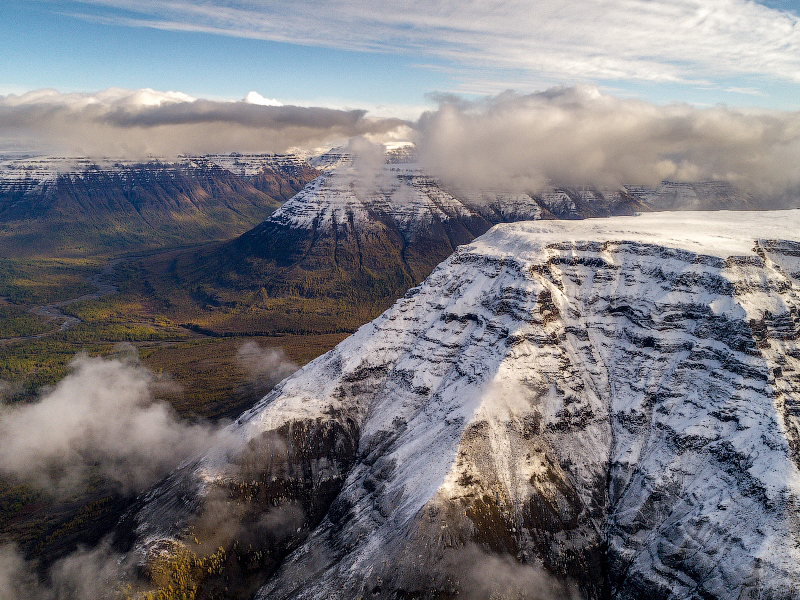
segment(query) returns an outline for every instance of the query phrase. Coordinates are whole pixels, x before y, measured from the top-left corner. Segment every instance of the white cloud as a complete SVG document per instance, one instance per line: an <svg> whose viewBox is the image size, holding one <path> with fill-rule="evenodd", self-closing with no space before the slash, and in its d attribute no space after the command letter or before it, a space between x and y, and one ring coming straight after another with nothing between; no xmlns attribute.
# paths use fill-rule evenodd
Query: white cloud
<svg viewBox="0 0 800 600"><path fill-rule="evenodd" d="M267 106L282 106L283 104L276 99L269 99L254 91L250 91L244 98L244 102L252 104Z"/></svg>
<svg viewBox="0 0 800 600"><path fill-rule="evenodd" d="M243 37L367 51L400 51L444 59L463 68L465 78L477 68L519 69L522 79L544 75L555 76L559 81L614 80L697 83L745 75L800 82L800 27L798 16L746 0L512 0L497 2L481 0L405 0L382 4L380 10L359 0L330 0L318 2L290 2L241 0L198 3L178 0L154 0L145 4L135 0L82 0L86 3L124 10L140 17L122 19L112 11L103 16L84 16L129 25L187 31L200 31Z"/></svg>
<svg viewBox="0 0 800 600"><path fill-rule="evenodd" d="M267 392L277 383L297 370L299 366L289 359L283 348L263 348L254 341L248 341L241 346L237 353L237 360L241 367L246 371L251 389L256 393L263 394Z"/></svg>
<svg viewBox="0 0 800 600"><path fill-rule="evenodd" d="M15 545L6 544L0 545L0 598L18 600L67 600L74 599L113 600L130 596L123 593L126 583L134 583L135 567L130 556L123 555L113 550L108 540L104 540L93 549L79 547L70 554L54 563L48 570L45 580L41 580L37 575L37 562L27 560Z"/></svg>
<svg viewBox="0 0 800 600"><path fill-rule="evenodd" d="M220 101L197 98L178 92L147 89L133 90L111 88L95 93L63 93L50 89L37 90L20 95L0 96L0 145L37 150L43 149L81 155L141 158L151 155L166 157L178 154L241 151L265 151L278 152L294 147L340 144L352 136L385 134L404 124L400 119L369 118L364 110L342 110L318 107L285 106L252 91L243 102Z"/></svg>
<svg viewBox="0 0 800 600"><path fill-rule="evenodd" d="M120 88L108 88L108 89L93 93L62 93L54 89L42 89L29 91L19 95L10 94L0 99L1 104L10 107L17 107L35 105L47 106L55 108L66 106L76 110L92 106L101 107L132 108L156 107L168 104L185 102L190 103L197 99L184 93L170 91L164 92L147 88L136 90L131 90Z"/></svg>
<svg viewBox="0 0 800 600"><path fill-rule="evenodd" d="M655 184L663 180L684 181L723 180L769 196L797 193L800 188L800 112L741 110L719 107L700 109L683 104L660 106L636 100L625 100L602 94L595 87L582 86L556 89L529 95L507 93L477 102L466 102L457 98L443 98L440 108L421 117L416 133L420 156L427 170L449 184L462 188L494 189L501 187L533 192L551 184L605 186L625 184Z"/></svg>
<svg viewBox="0 0 800 600"><path fill-rule="evenodd" d="M207 424L182 422L166 403L156 400L160 382L153 373L132 359L106 359L78 356L72 363L72 372L35 403L0 406L0 437L3 441L3 451L0 455L0 473L56 493L70 493L83 488L87 474L93 469L125 492L141 491L186 460L215 444L225 443L226 430Z"/></svg>
<svg viewBox="0 0 800 600"><path fill-rule="evenodd" d="M771 196L798 192L800 185L800 112L734 109L722 106L699 108L684 104L660 105L603 94L594 86L560 87L525 95L508 92L473 102L449 96L439 97L439 108L425 113L417 122L366 116L366 111L313 107L260 105L245 101L212 101L175 92L112 89L90 94L63 94L45 89L18 96L0 97L0 148L6 139L23 148L26 143L61 148L63 152L124 158L232 151L281 151L291 148L311 148L367 141L375 143L415 140L425 168L451 185L532 190L547 184L610 186L621 184L653 184L665 179L676 181L722 180Z"/></svg>

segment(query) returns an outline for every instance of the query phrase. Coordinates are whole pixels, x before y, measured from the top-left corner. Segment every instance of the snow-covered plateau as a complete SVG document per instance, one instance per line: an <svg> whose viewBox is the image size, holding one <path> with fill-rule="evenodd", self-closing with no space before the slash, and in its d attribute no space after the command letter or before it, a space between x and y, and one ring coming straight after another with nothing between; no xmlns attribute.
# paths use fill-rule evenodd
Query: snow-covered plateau
<svg viewBox="0 0 800 600"><path fill-rule="evenodd" d="M289 378L229 427L229 440L150 491L129 521L134 550L149 563L178 545L225 546L248 556L262 575L257 598L478 597L515 592L519 597L652 598L798 598L800 587L800 210L761 212L664 213L581 221L541 221L499 225L459 250L381 316Z"/></svg>
<svg viewBox="0 0 800 600"><path fill-rule="evenodd" d="M330 229L355 224L364 227L380 226L381 221L388 218L402 230L407 230L438 221L481 217L459 199L439 188L433 180L421 174L418 168L405 165L401 167L388 165L366 173L353 166L351 161L345 161L310 183L299 193L270 216L272 220L297 229L309 229L313 228ZM525 196L529 212L528 218L539 218L541 212L530 197Z"/></svg>

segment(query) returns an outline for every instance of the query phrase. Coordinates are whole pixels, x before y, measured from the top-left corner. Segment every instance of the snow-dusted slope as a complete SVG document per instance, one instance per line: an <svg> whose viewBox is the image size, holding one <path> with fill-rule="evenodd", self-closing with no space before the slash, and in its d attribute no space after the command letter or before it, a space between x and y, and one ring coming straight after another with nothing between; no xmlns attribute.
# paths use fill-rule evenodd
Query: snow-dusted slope
<svg viewBox="0 0 800 600"><path fill-rule="evenodd" d="M417 170L406 166L387 165L373 172L365 173L353 165L351 161L346 161L315 180L272 215L271 219L295 228L310 229L314 223L319 228L328 229L355 223L362 227L373 226L377 220L389 218L402 229L429 225L435 221L443 221L462 218L481 218L452 195L443 191L429 179L419 174Z"/></svg>
<svg viewBox="0 0 800 600"><path fill-rule="evenodd" d="M800 415L800 211L755 213L669 213L576 222L535 222L501 225L453 255L383 315L284 382L232 426L233 446L215 451L153 492L136 518L139 552L151 554L169 539L202 538L207 515L221 513L218 490L227 490L223 504L241 526L224 543L262 526L260 568L274 572L260 592L259 598L318 598L469 592L477 564L496 564L485 552L513 556L515 583L566 593L550 576L567 581L591 598L797 598L800 594L800 439L797 420Z"/></svg>
<svg viewBox="0 0 800 600"><path fill-rule="evenodd" d="M600 191L594 190L557 190L537 195L507 192L500 190L446 190L434 179L426 175L417 163L391 163L366 170L346 154L326 155L328 161L318 166L326 172L274 214L272 218L292 227L310 229L315 222L318 227L330 228L336 222L340 227L353 222L366 226L387 218L406 233L416 229L423 229L433 223L468 219L488 225L493 223L558 217L563 218L577 218L615 214L630 214L645 207L623 190Z"/></svg>
<svg viewBox="0 0 800 600"><path fill-rule="evenodd" d="M232 154L215 154L184 158L183 160L206 160L246 179L257 177L264 169L273 169L294 170L303 168L307 163L299 155L291 154L230 153Z"/></svg>
<svg viewBox="0 0 800 600"><path fill-rule="evenodd" d="M108 250L166 246L235 237L256 225L319 174L315 169L295 156L277 155L236 155L183 157L176 161L152 159L147 162L61 157L32 157L0 155L0 226L3 230L2 247L6 255L67 255Z"/></svg>
<svg viewBox="0 0 800 600"><path fill-rule="evenodd" d="M338 282L333 293L326 285L317 285L306 292L311 296L332 293L338 297L349 297L366 291L371 299L377 293L389 296L378 300L386 305L416 282L421 280L459 245L467 243L492 227L489 221L407 165L377 165L366 169L345 156L338 163L313 181L255 228L220 249L216 258L229 271L239 273L239 279L229 287L237 289L243 280L248 285L266 286L272 294L282 295L310 276Z"/></svg>

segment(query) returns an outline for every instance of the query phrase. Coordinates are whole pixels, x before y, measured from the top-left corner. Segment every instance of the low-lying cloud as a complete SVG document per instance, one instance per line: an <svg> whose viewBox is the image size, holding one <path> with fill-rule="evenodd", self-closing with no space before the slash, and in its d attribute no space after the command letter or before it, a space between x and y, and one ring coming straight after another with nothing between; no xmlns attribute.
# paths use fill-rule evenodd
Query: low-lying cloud
<svg viewBox="0 0 800 600"><path fill-rule="evenodd" d="M11 399L22 390L21 386L18 384L13 384L4 380L0 380L0 406Z"/></svg>
<svg viewBox="0 0 800 600"><path fill-rule="evenodd" d="M72 496L83 491L90 475L99 475L125 493L142 491L180 465L213 447L218 452L243 452L233 434L223 424L193 423L182 420L159 396L162 392L174 393L175 384L168 378L159 376L139 363L135 348L123 346L114 358L93 358L80 354L73 360L70 373L35 403L0 405L0 437L3 441L3 451L0 455L0 474L56 494ZM150 584L139 580L134 555L117 552L107 538L93 548L79 548L49 566L45 573L13 544L0 545L0 597L21 600L51 600L79 598L120 598ZM210 493L196 531L203 531L203 544L195 550L212 552L234 539L249 543L277 544L297 531L305 519L301 509L293 505L270 507L254 522L242 522L247 506L231 497L227 488L213 488ZM242 346L237 357L251 380L268 389L298 368L281 349L263 348L251 341ZM289 450L276 435L250 444L230 469L248 474L248 482L258 477L248 468L268 468L271 460L283 465L287 460Z"/></svg>
<svg viewBox="0 0 800 600"><path fill-rule="evenodd" d="M583 597L575 582L549 572L538 559L528 563L521 563L511 554L493 552L472 541L468 541L463 545L445 546L439 541L426 543L423 548L410 544L403 553L388 565L377 566L368 583L369 587L376 585L409 590L425 597L439 596L464 598L468 600L504 599L525 600L577 600Z"/></svg>
<svg viewBox="0 0 800 600"><path fill-rule="evenodd" d="M300 367L290 359L282 348L265 348L252 341L248 341L241 346L237 353L237 359L239 364L246 372L250 389L256 394L265 394L276 384L296 371Z"/></svg>
<svg viewBox="0 0 800 600"><path fill-rule="evenodd" d="M509 555L500 555L487 552L474 543L470 543L463 547L450 549L445 555L445 566L451 578L456 581L460 597L470 600L480 600L488 598L512 598L522 600L577 600L582 597L576 586L570 582L561 581L542 567L532 564L521 564Z"/></svg>
<svg viewBox="0 0 800 600"><path fill-rule="evenodd" d="M800 112L731 109L725 106L698 108L683 104L661 106L637 100L614 98L588 86L553 89L529 95L519 95L512 92L470 103L455 97L441 97L439 110L424 114L417 125L417 142L422 163L427 170L454 187L488 189L503 187L519 191L536 191L551 185L572 186L617 186L623 184L656 184L664 180L691 182L720 180L766 195L782 195L800 188Z"/></svg>
<svg viewBox="0 0 800 600"><path fill-rule="evenodd" d="M156 398L164 383L134 358L102 359L80 355L72 362L72 372L35 403L0 406L0 437L3 441L3 451L0 455L0 474L58 494L70 494L82 489L89 473L98 473L125 494L143 490L181 463L214 444L224 443L226 431L219 426L206 423L191 423L181 420L168 404Z"/></svg>
<svg viewBox="0 0 800 600"><path fill-rule="evenodd" d="M404 120L367 117L365 110L341 110L328 108L281 105L275 101L254 101L254 96L248 94L248 100L233 102L199 99L181 93L140 90L110 89L92 94L62 94L53 90L40 90L21 95L0 96L0 141L17 148L54 151L98 157L140 158L151 155L174 156L183 153L206 153L240 151L282 152L292 147L333 144L354 136L383 134L403 125Z"/></svg>
<svg viewBox="0 0 800 600"><path fill-rule="evenodd" d="M112 600L124 597L121 593L135 570L131 559L113 550L107 540L92 549L80 548L67 556L55 562L50 568L45 578L41 578L36 574L36 562L27 560L16 546L11 544L0 545L0 598L18 600L70 600L85 599L100 600L105 599Z"/></svg>

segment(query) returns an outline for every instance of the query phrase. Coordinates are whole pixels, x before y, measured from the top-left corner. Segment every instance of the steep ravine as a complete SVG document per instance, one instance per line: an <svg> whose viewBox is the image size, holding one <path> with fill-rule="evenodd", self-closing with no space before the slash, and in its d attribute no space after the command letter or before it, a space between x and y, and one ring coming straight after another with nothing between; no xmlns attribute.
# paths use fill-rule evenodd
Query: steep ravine
<svg viewBox="0 0 800 600"><path fill-rule="evenodd" d="M750 213L745 234L737 213L664 214L599 220L501 225L457 252L383 315L281 384L230 428L231 441L153 490L130 519L135 551L149 564L178 544L228 548L230 557L247 542L254 572L266 581L258 598L403 597L480 597L517 591L527 598L794 598L800 596L800 472L798 468L798 404L800 400L800 299L798 292L800 211ZM247 562L229 560L228 578ZM200 587L209 594L219 582L211 578Z"/></svg>

